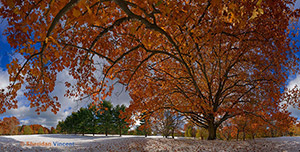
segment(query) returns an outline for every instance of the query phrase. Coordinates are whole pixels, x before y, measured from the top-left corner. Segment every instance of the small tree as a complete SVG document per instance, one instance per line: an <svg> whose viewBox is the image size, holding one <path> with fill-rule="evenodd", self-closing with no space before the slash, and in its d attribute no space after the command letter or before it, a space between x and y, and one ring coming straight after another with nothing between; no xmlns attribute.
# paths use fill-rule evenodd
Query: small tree
<svg viewBox="0 0 300 152"><path fill-rule="evenodd" d="M183 122L181 118L182 118L180 114L172 112L169 110L164 110L162 114L158 114L157 118L156 116L155 126L154 124L153 128L156 132L160 133L165 137L167 138L168 136L172 135L172 138L174 138L174 134L176 130L178 130Z"/></svg>
<svg viewBox="0 0 300 152"><path fill-rule="evenodd" d="M38 130L38 134L44 134L44 131L42 127L41 126Z"/></svg>
<svg viewBox="0 0 300 152"><path fill-rule="evenodd" d="M24 128L24 134L26 135L30 135L34 132L33 131L30 126L27 126L27 124Z"/></svg>
<svg viewBox="0 0 300 152"><path fill-rule="evenodd" d="M196 137L196 129L195 129L193 124L191 123L187 123L187 125L186 123L184 127L185 133L185 137Z"/></svg>
<svg viewBox="0 0 300 152"><path fill-rule="evenodd" d="M207 138L208 137L208 133L206 129L202 128L198 128L196 132L196 138L200 138L202 140Z"/></svg>
<svg viewBox="0 0 300 152"><path fill-rule="evenodd" d="M57 132L57 130L53 127L51 127L50 133L52 134L56 134Z"/></svg>

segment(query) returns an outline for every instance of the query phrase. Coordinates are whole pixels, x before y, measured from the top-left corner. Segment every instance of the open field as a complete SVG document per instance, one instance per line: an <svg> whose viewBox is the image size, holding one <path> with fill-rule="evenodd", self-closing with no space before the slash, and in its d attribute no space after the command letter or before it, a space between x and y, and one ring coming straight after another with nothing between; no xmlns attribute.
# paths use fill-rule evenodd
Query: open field
<svg viewBox="0 0 300 152"><path fill-rule="evenodd" d="M180 138L176 139L166 139L159 137L151 137L145 138L141 136L125 136L121 137L115 136L110 136L106 137L102 135L98 135L94 137L90 136L69 135L51 134L47 134L43 135L26 135L4 136L0 136L0 151L10 151L8 152L17 151L135 151L133 152L142 151L184 151L188 152L193 151L212 151L221 152L234 151L249 152L247 151L259 152L263 151L266 152L270 151L287 152L300 152L300 137L287 137L271 138L259 139L244 141L210 141Z"/></svg>

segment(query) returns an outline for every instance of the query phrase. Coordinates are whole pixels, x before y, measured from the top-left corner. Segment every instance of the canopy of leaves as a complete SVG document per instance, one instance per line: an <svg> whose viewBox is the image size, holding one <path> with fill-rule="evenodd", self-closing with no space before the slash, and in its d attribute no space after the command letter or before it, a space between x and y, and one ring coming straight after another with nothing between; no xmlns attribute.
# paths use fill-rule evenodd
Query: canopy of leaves
<svg viewBox="0 0 300 152"><path fill-rule="evenodd" d="M18 134L18 125L20 124L19 120L15 117L4 117L3 120L0 121L1 134L8 135Z"/></svg>

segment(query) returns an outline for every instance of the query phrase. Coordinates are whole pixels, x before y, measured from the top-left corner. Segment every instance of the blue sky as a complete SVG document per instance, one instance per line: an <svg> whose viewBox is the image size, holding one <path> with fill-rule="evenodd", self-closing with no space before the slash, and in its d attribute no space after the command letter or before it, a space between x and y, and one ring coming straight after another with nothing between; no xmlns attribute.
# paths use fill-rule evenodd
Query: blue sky
<svg viewBox="0 0 300 152"><path fill-rule="evenodd" d="M29 101L27 101L23 94L22 89L18 94L19 103L18 104L19 108L17 109L10 110L3 114L0 114L0 119L7 116L16 116L20 120L21 124L40 124L50 128L51 126L55 127L58 121L65 119L68 115L77 110L82 106L86 105L86 102L73 102L75 100L64 97L64 93L60 90L65 90L64 85L58 82L53 93L53 94L57 95L62 106L59 112L55 115L50 111L43 112L39 115L32 109L28 107ZM8 85L8 75L6 65L15 57L20 57L15 54L13 50L6 41L6 37L2 35L2 34L8 23L0 19L0 88L3 88ZM130 101L130 98L127 92L121 91L123 90L122 86L116 86L114 92L111 97L107 98L115 104L124 104L128 106ZM287 87L291 88L296 85L300 86L300 75L289 76L291 77L287 83ZM62 81L67 79L72 81L72 78L67 74L69 73L65 70L58 74L58 78L57 82ZM292 113L292 115L299 118L300 116L300 110L293 108L289 108ZM300 0L296 1L296 8L300 8Z"/></svg>

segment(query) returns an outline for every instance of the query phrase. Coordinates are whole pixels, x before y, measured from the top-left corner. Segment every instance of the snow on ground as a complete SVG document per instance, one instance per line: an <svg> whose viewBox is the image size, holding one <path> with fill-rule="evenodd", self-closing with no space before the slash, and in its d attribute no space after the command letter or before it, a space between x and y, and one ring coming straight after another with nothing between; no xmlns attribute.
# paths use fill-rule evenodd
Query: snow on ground
<svg viewBox="0 0 300 152"><path fill-rule="evenodd" d="M300 137L288 137L268 138L243 141L220 141L222 140L211 141L192 139L176 138L178 139L167 139L157 136L151 136L146 138L142 136L131 136L129 135L120 137L115 135L106 137L103 135L98 135L94 136L90 135L83 136L77 135L46 134L44 135L24 135L4 136L0 136L0 151L5 151L9 152L18 151L86 151L131 151L135 152L144 151L161 151L159 152L170 151L196 152L200 151L207 152L231 152L235 151L242 152L298 152L300 151Z"/></svg>

